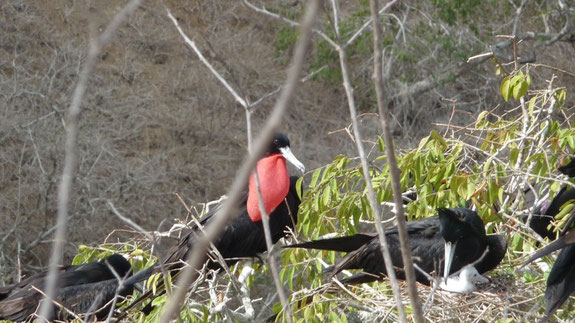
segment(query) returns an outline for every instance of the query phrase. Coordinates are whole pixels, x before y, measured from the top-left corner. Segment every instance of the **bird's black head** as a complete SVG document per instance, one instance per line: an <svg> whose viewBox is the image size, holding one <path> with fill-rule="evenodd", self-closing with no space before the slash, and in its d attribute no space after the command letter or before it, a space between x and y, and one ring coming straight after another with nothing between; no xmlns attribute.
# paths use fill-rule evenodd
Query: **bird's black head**
<svg viewBox="0 0 575 323"><path fill-rule="evenodd" d="M288 136L280 132L277 132L274 136L274 137L269 147L268 151L268 155L276 154L280 154L281 153L280 148L290 147L290 142Z"/></svg>
<svg viewBox="0 0 575 323"><path fill-rule="evenodd" d="M266 156L274 155L276 154L280 154L289 162L297 168L303 173L305 172L305 166L295 157L291 151L290 146L290 142L287 136L283 133L277 132L274 137L270 145Z"/></svg>
<svg viewBox="0 0 575 323"><path fill-rule="evenodd" d="M481 219L476 212L466 208L439 208L438 213L440 221L440 232L446 241L451 242L455 242L460 239L465 237L474 236L481 238L485 237L486 234L484 225Z"/></svg>
<svg viewBox="0 0 575 323"><path fill-rule="evenodd" d="M114 254L110 256L105 258L100 261L105 263L112 267L117 274L121 277L123 277L131 271L131 266L129 262L122 256L118 254Z"/></svg>

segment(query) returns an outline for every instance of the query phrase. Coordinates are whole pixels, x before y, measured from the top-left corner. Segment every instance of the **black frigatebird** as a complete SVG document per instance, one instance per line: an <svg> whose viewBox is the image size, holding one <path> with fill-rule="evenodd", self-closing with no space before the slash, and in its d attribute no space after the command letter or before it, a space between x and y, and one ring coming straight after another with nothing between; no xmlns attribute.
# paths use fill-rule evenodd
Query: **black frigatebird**
<svg viewBox="0 0 575 323"><path fill-rule="evenodd" d="M571 226L575 220L575 214L572 214L567 221L566 228L571 228L562 232L559 238L543 248L537 251L521 268L533 261L554 251L561 249L549 274L546 285L545 297L546 305L545 315L542 320L544 322L550 318L575 291L575 228L572 228Z"/></svg>
<svg viewBox="0 0 575 323"><path fill-rule="evenodd" d="M570 159L569 163L563 165L563 163L564 159L562 158L560 162L562 165L559 166L558 169L560 172L566 175L571 178L574 177L575 177L575 156L571 156Z"/></svg>
<svg viewBox="0 0 575 323"><path fill-rule="evenodd" d="M503 236L497 235L486 235L483 223L475 211L464 208L439 208L437 216L430 217L407 223L408 238L414 263L426 273L434 272L439 276L445 277L480 258L487 247L489 248L483 259L475 265L480 274L495 268L503 258L507 248L507 243ZM358 234L351 236L319 240L287 246L291 248L298 248L317 249L347 252L349 253L333 266L327 269L331 276L348 269L362 269L363 272L355 274L342 280L343 283L355 284L366 283L382 279L385 275L386 271L378 236L374 234ZM385 231L392 260L398 279L405 279L397 226ZM416 270L416 280L429 286L430 282L427 276ZM446 264L441 268L440 263Z"/></svg>
<svg viewBox="0 0 575 323"><path fill-rule="evenodd" d="M297 221L297 213L300 202L296 189L297 176L290 176L287 169L286 160L303 172L305 171L304 165L292 154L290 147L290 142L287 136L281 133L276 133L265 156L257 162L257 171L266 212L269 216L269 223L273 244L287 234L287 228L293 229ZM228 266L235 264L240 258L253 258L267 250L255 179L253 173L250 179L248 189L241 201L239 213L227 226L217 240L213 244L225 260ZM191 232L181 238L179 242L168 254L164 261L169 269L176 269L180 267L187 254L192 248L196 236L201 233L198 227L193 226ZM199 223L203 226L207 225L218 211L219 207L215 207L199 219ZM217 269L221 266L216 262L210 261L208 267L212 269Z"/></svg>
<svg viewBox="0 0 575 323"><path fill-rule="evenodd" d="M78 314L85 314L91 311L99 319L106 317L111 307L111 301L117 293L123 297L132 292L133 282L127 282L118 290L118 279L126 278L131 272L131 264L118 253L98 261L81 265L62 267L58 274L58 286L55 301L72 312ZM1 288L0 293L2 297L0 301L0 320L24 321L34 319L34 315L39 305L43 301L44 295L41 291L45 288L47 271L43 271L12 285ZM71 318L67 310L55 305L49 320L60 320Z"/></svg>
<svg viewBox="0 0 575 323"><path fill-rule="evenodd" d="M528 226L543 238L547 238L550 240L554 240L557 235L553 228L549 228L551 223L559 212L564 204L574 199L575 199L575 189L565 186L564 185L550 203L543 203L534 213ZM524 222L529 218L525 215Z"/></svg>
<svg viewBox="0 0 575 323"><path fill-rule="evenodd" d="M273 244L289 233L288 229L293 230L297 222L297 213L301 202L296 189L296 183L299 177L294 176L290 177L287 169L286 160L292 164L301 171L305 173L305 167L291 152L289 139L284 133L276 133L265 155L257 162L257 172L266 213L269 213L269 225ZM254 258L267 250L261 212L260 211L256 183L253 173L250 178L248 187L240 203L239 213L233 218L213 244L229 267L243 258ZM179 241L177 245L170 249L162 262L166 269L174 271L182 267L188 253L193 247L194 242L197 236L202 233L201 228L194 224L189 233L183 236ZM138 280L145 279L155 273L160 272L161 266L157 264L136 274ZM202 226L208 225L218 211L219 205L201 217L198 222ZM221 265L217 262L210 259L207 264L209 269L220 269ZM131 307L149 296L149 292L133 303ZM144 312L151 310L148 305Z"/></svg>
<svg viewBox="0 0 575 323"><path fill-rule="evenodd" d="M564 185L550 203L549 202L545 202L537 208L530 220L529 225L533 230L543 238L547 238L550 240L554 240L557 235L553 228L549 228L551 223L559 212L564 204L575 199L575 189L566 185ZM568 164L559 166L558 169L561 173L570 177L575 177L575 158L572 158ZM525 216L522 221L526 222L529 216Z"/></svg>

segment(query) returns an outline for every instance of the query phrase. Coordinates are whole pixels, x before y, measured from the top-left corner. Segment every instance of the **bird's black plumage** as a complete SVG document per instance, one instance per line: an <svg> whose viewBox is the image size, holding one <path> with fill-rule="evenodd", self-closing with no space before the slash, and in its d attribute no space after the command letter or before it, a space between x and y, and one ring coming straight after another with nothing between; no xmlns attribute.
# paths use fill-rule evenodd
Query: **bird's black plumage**
<svg viewBox="0 0 575 323"><path fill-rule="evenodd" d="M244 194L240 208L240 212L226 227L223 232L213 244L225 260L228 267L234 264L241 258L252 258L267 250L263 226L263 222L253 222L249 217L245 208L245 204L247 199L247 194ZM290 176L290 189L285 199L285 202L280 204L269 216L270 231L272 236L272 242L275 243L287 234L288 228L293 230L297 222L297 212L300 204L300 200L296 190L296 184L298 177ZM165 258L164 263L170 269L175 269L181 267L181 260L185 259L186 255L193 246L194 241L201 232L198 228L194 226L190 233L181 238L178 244L168 252L168 257ZM216 207L204 215L199 221L202 226L206 226L217 212L220 207ZM212 269L217 269L221 266L216 262L210 260L208 267Z"/></svg>
<svg viewBox="0 0 575 323"><path fill-rule="evenodd" d="M556 240L543 248L537 251L522 267L537 259L557 250L561 250L555 261L547 280L545 293L546 307L544 321L548 320L553 313L562 306L562 305L575 291L575 228L571 228ZM571 220L575 218L572 214Z"/></svg>
<svg viewBox="0 0 575 323"><path fill-rule="evenodd" d="M575 221L575 214L571 214L567 220L564 228L559 234L559 238L536 252L522 267L537 259L557 250L561 250L558 255L554 263L547 279L545 295L546 307L545 314L541 322L548 321L551 317L575 291L575 228L572 226ZM548 228L549 224L560 211L561 207L569 201L575 199L575 189L564 185L548 207L543 207L545 216L533 216L530 225L538 234L551 240L555 239L556 235L553 230ZM562 173L570 177L575 177L575 158L571 158L571 160L568 164L559 166L558 170Z"/></svg>
<svg viewBox="0 0 575 323"><path fill-rule="evenodd" d="M493 269L503 259L507 246L504 237L486 236L483 224L477 214L469 209L457 208L439 210L440 216L435 216L407 223L408 239L414 261L419 267L428 273L434 272L438 275L442 275L444 270L442 266L444 256L445 240L441 233L442 224L452 231L445 233L448 239L456 239L455 255L449 272L453 273L480 258L488 245L489 250L485 257L476 265L480 273ZM354 236L320 240L288 246L289 247L330 250L348 252L348 254L333 266L327 269L332 275L348 269L361 269L363 272L350 276L341 282L353 284L364 283L382 279L387 274L378 236L374 234L359 234ZM385 231L393 264L396 268L396 274L399 279L405 279L397 226ZM416 270L416 279L421 283L429 285L428 277ZM465 221L463 229L455 225L458 221Z"/></svg>
<svg viewBox="0 0 575 323"><path fill-rule="evenodd" d="M262 221L254 222L248 214L247 206L249 190L246 190L240 203L239 214L232 219L218 238L213 244L223 257L228 265L232 265L240 258L247 258L254 257L267 250ZM289 189L283 201L269 214L271 235L274 243L286 235L287 228L293 229L297 221L297 214L300 202L296 189L296 184L298 177L292 175L289 179ZM181 260L185 259L187 254L192 248L195 240L201 231L197 226L193 226L190 232L181 238L178 244L170 250L163 261L169 269L176 269L181 267ZM290 142L287 136L281 133L276 133L264 158L275 155L281 155L288 161L303 170L303 166L292 154L290 148ZM198 222L203 226L208 225L219 209L219 205L203 216ZM221 267L215 262L209 262L209 268L216 269ZM261 192L267 189L262 182ZM257 174L262 178L267 174Z"/></svg>
<svg viewBox="0 0 575 323"><path fill-rule="evenodd" d="M547 238L551 240L555 239L557 235L553 228L549 228L551 223L559 212L564 204L574 199L575 199L575 189L565 186L564 185L550 203L545 203L536 211L534 213L529 224L532 229L543 238ZM528 217L527 216L523 219L526 221Z"/></svg>
<svg viewBox="0 0 575 323"><path fill-rule="evenodd" d="M249 194L257 194L249 186L244 193L240 203L238 213L229 223L213 244L229 267L243 258L253 258L266 251L267 249L262 221L254 221L249 213ZM300 203L300 198L297 193L296 184L299 177L289 176L287 192L275 209L269 213L269 223L272 242L276 243L281 238L287 236L288 230L293 230L297 222L297 215ZM179 270L199 235L203 234L201 230L197 225L193 225L190 231L179 240L178 244L171 248L162 261L165 268L172 272ZM297 160L290 151L290 142L287 136L281 133L276 133L265 155L260 161L269 158L282 156L287 161L291 163L303 172L304 168L303 164ZM262 195L265 190L274 190L266 185L273 185L282 181L259 170L259 161L258 164L258 176L260 180ZM221 206L217 206L200 218L199 223L202 227L209 225ZM154 273L160 272L161 266L157 264L136 274L137 279L145 279ZM206 255L209 269L221 269L220 263L211 259ZM136 300L134 304L149 296L149 292ZM287 175L287 169L283 169L280 173ZM144 311L151 310L148 305ZM286 167L278 163L282 167Z"/></svg>
<svg viewBox="0 0 575 323"><path fill-rule="evenodd" d="M569 186L564 185L550 203L547 201L537 207L532 216L529 225L533 230L543 238L547 238L553 241L557 236L557 234L550 225L565 203L575 199L575 189ZM575 158L572 158L568 164L559 166L558 169L561 173L571 177L575 177ZM529 216L524 216L522 221L526 222Z"/></svg>
<svg viewBox="0 0 575 323"><path fill-rule="evenodd" d="M232 265L242 258L252 258L267 250L262 220L254 222L249 215L247 206L249 194L257 194L247 189L241 201L238 213L229 223L213 244L226 261L227 265ZM297 221L297 214L300 203L300 199L297 193L296 184L298 177L292 175L289 179L289 188L283 201L269 215L270 230L273 244L285 236L288 228L293 230ZM181 238L178 244L168 252L168 256L163 260L168 269L176 269L181 267L181 260L185 259L187 254L192 248L197 235L202 234L198 226L193 226L190 232ZM296 159L291 152L289 139L284 133L276 133L264 158L280 155L303 171L303 164ZM202 226L207 226L219 209L219 205L202 216L199 221ZM262 192L269 189L263 179L268 174L259 174ZM208 267L212 269L217 269L221 266L216 262L210 261ZM273 180L267 181L267 185L275 185Z"/></svg>
<svg viewBox="0 0 575 323"><path fill-rule="evenodd" d="M558 169L561 173L566 175L569 177L575 177L575 156L571 156L570 158L570 162L564 165L560 165L558 168Z"/></svg>
<svg viewBox="0 0 575 323"><path fill-rule="evenodd" d="M63 305L78 314L84 314L89 308L85 304L93 304L94 296L98 296L105 303L110 301L115 294L118 284L117 276L121 278L130 274L131 267L128 261L120 255L113 255L99 261L81 265L65 267L58 273L58 285L55 298L56 302ZM40 291L44 290L48 271L44 271L17 283L4 288L4 297L0 302L0 319L19 321L32 320L35 312L44 296ZM66 312L55 306L49 320L62 319L68 317ZM98 313L98 317L107 315L106 309L101 309ZM123 293L131 293L131 285L122 289ZM93 307L94 311L100 307ZM115 283L115 287L109 287Z"/></svg>

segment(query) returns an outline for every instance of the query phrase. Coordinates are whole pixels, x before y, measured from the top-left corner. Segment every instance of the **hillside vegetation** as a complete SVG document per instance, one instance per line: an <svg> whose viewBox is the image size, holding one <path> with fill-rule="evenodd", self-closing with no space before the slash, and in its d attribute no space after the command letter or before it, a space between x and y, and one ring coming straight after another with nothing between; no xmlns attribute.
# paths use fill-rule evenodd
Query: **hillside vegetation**
<svg viewBox="0 0 575 323"><path fill-rule="evenodd" d="M523 271L514 270L541 241L520 219L571 182L555 170L563 157L574 154L575 140L572 118L575 86L575 6L567 1L390 1L382 15L386 97L392 120L391 128L398 153L402 189L416 191L418 199L406 207L409 220L433 215L437 207L469 205L477 209L489 233L504 233L509 241L509 252L485 289L467 296L450 297L420 286L421 299L431 296L425 315L431 321L532 321L541 314L545 270L533 264ZM218 198L226 192L247 150L245 111L187 46L166 14L167 8L219 73L249 102L257 102L251 117L253 130L257 134L276 101L299 35L297 25L308 3L301 1L215 1L183 3L179 1L146 2L120 26L112 42L101 51L82 106L78 143L77 168L70 204L65 262L85 262L118 251L129 256L137 270L149 265L165 247L173 245L178 234L170 228L204 212L202 203ZM100 33L127 1L31 1L11 0L0 3L0 206L0 281L6 284L47 265L56 221L58 184L63 172L67 112L92 33ZM336 17L330 1L322 1L301 81L283 122L283 131L289 135L293 152L306 164L298 227L292 241L307 241L327 234L346 235L375 229L352 131L338 48L345 48L350 80L370 165L370 175L380 204L391 199L392 191L373 85L373 45L368 1L339 1ZM281 278L290 294L291 314L282 312L267 265L254 262L255 274L247 278L249 307L242 292L227 274L206 282L202 275L180 314L183 321L263 320L275 313L280 321L290 314L297 321L335 321L398 320L387 281L324 294L317 289L324 284L322 268L340 256L336 253L288 250L281 252ZM158 246L113 214L111 204L123 215L162 238ZM135 309L127 313L129 320L156 321L167 298L154 299L155 310L147 317ZM571 208L566 207L554 223L560 230ZM571 317L567 305L558 314L559 320ZM230 269L238 276L244 262Z"/></svg>

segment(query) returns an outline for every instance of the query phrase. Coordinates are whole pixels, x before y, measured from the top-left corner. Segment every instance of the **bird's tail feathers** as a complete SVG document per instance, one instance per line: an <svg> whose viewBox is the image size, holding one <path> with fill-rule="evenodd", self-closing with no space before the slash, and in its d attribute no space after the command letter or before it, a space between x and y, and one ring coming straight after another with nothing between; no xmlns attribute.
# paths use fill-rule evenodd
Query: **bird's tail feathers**
<svg viewBox="0 0 575 323"><path fill-rule="evenodd" d="M284 248L297 248L314 249L335 251L342 252L350 252L358 249L373 239L375 235L363 234L354 234L356 235L341 237L317 240L307 242L284 246Z"/></svg>

